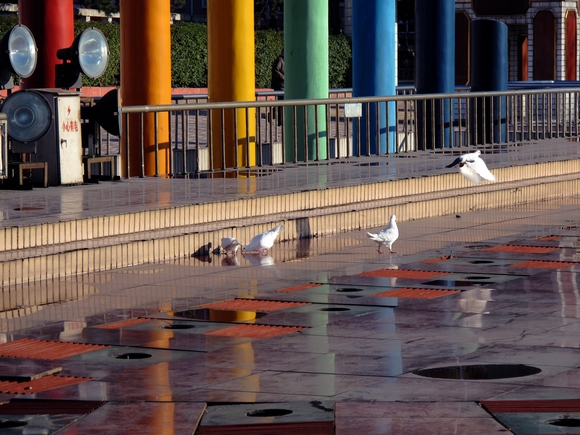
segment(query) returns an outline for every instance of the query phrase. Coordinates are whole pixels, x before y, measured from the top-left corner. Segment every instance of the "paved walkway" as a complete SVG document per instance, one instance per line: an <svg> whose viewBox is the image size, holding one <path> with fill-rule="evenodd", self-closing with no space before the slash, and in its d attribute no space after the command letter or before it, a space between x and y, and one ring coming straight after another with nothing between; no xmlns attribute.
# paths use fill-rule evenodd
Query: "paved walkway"
<svg viewBox="0 0 580 435"><path fill-rule="evenodd" d="M300 165L284 169L274 166L265 168L259 172L252 171L252 177L242 178L164 179L148 178L133 178L117 182L102 182L98 184L37 188L31 191L6 190L0 189L0 227L8 227L69 220L80 218L177 206L285 193L308 190L320 190L332 187L344 186L455 172L455 168L446 170L445 166L453 161L455 156L473 149L454 149L408 153L382 157L374 156L339 160L319 165ZM576 158L580 158L580 146L568 139L554 139L532 143L480 147L483 157L491 169L502 167Z"/></svg>
<svg viewBox="0 0 580 435"><path fill-rule="evenodd" d="M395 254L381 256L362 232L276 244L267 256L208 256L108 271L22 287L22 310L4 314L0 347L1 389L0 422L32 431L39 426L61 434L108 433L173 434L192 433L200 422L197 433L229 433L226 429L242 428L237 433L332 433L333 420L336 434L412 434L579 433L580 411L580 337L580 197L401 223ZM33 191L56 218L64 218L116 200L129 209L162 204L166 192L177 193L168 202L204 196L184 187L195 185L194 180L139 180L119 183L115 194L99 185ZM34 306L35 293L70 294L69 302ZM22 200L25 192L12 192L23 208L36 203ZM52 191L62 190L61 205L53 205ZM350 166L370 173L381 166ZM8 212L3 225L19 222ZM223 192L229 191L229 180L221 180ZM444 161L433 159L433 171ZM41 219L32 213L19 219Z"/></svg>

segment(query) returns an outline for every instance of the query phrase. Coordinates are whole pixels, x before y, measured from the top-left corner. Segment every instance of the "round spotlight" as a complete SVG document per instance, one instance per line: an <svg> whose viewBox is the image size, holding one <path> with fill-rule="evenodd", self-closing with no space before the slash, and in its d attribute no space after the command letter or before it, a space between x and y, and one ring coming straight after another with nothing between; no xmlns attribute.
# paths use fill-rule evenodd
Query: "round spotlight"
<svg viewBox="0 0 580 435"><path fill-rule="evenodd" d="M84 74L91 78L97 78L103 75L108 65L109 54L107 41L102 32L95 28L88 28L81 33L75 40L72 48L79 67Z"/></svg>
<svg viewBox="0 0 580 435"><path fill-rule="evenodd" d="M50 105L46 98L41 94L35 91L29 90L23 90L12 94L8 96L1 108L1 112L7 114L8 122L8 132L10 137L15 140L22 142L33 142L43 137L48 131L52 124L52 110Z"/></svg>
<svg viewBox="0 0 580 435"><path fill-rule="evenodd" d="M14 73L21 77L27 78L31 76L35 70L37 62L37 47L33 36L30 30L26 26L20 25L16 25L7 35L6 47L4 47L4 53L7 53L10 65Z"/></svg>

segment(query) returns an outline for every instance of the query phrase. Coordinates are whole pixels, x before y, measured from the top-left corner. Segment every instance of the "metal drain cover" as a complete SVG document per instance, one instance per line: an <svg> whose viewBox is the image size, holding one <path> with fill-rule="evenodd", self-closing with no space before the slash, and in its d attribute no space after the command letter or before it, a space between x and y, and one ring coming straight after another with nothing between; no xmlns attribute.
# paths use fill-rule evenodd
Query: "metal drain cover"
<svg viewBox="0 0 580 435"><path fill-rule="evenodd" d="M464 365L441 367L416 370L413 373L419 376L442 379L469 380L486 380L503 379L521 377L533 375L540 373L541 369L531 366L520 364L487 364L483 365Z"/></svg>
<svg viewBox="0 0 580 435"><path fill-rule="evenodd" d="M334 434L334 402L326 401L313 401L311 402L242 404L236 405L215 405L207 407L196 433L198 435L235 433L256 434L275 434L280 435L300 433L306 435L312 434L321 435L329 435Z"/></svg>
<svg viewBox="0 0 580 435"><path fill-rule="evenodd" d="M425 285L429 285L451 287L487 286L495 284L503 283L517 279L526 277L529 275L510 275L481 273L453 273L433 280L422 282Z"/></svg>

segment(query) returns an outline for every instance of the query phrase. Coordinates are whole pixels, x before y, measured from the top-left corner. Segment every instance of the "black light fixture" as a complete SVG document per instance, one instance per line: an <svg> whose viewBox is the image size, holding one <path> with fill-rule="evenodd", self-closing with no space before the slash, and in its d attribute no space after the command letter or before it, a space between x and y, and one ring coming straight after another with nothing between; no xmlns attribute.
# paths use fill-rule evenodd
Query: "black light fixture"
<svg viewBox="0 0 580 435"><path fill-rule="evenodd" d="M63 60L63 64L56 65L56 86L63 89L76 88L80 88L82 85L81 73L86 75L91 78L97 78L103 75L108 65L109 53L107 40L101 31L95 28L87 28L75 38L71 48L58 50L57 55L59 59Z"/></svg>
<svg viewBox="0 0 580 435"><path fill-rule="evenodd" d="M24 78L30 77L33 73L36 67L37 61L37 47L33 36L30 30L24 25L17 25L4 35L0 41L0 89L12 89L14 86L12 73Z"/></svg>
<svg viewBox="0 0 580 435"><path fill-rule="evenodd" d="M32 90L21 90L8 96L1 108L1 112L7 115L9 137L13 140L12 145L12 152L19 153L31 153L36 152L36 142L46 135L53 123L53 110L48 100L39 92Z"/></svg>

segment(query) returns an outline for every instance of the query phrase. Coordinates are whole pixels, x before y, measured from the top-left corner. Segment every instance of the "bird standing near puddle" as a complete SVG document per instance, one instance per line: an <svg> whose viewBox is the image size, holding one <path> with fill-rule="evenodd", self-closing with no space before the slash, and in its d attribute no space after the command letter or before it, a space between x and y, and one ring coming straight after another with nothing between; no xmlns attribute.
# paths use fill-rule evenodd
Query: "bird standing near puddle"
<svg viewBox="0 0 580 435"><path fill-rule="evenodd" d="M390 253L397 253L391 249L393 244L399 237L399 232L398 227L396 223L396 216L392 215L390 218L390 222L388 226L380 231L376 234L371 233L367 232L368 237L378 244L378 253L381 254L381 245L383 245L389 249Z"/></svg>
<svg viewBox="0 0 580 435"><path fill-rule="evenodd" d="M454 162L445 167L450 168L455 166L459 166L459 173L467 179L475 184L479 184L484 180L495 182L496 180L495 176L489 171L484 161L478 156L482 153L478 150L474 152L462 155L456 158Z"/></svg>
<svg viewBox="0 0 580 435"><path fill-rule="evenodd" d="M268 250L272 247L276 239L280 233L284 229L284 225L280 225L272 229L263 233L256 235L250 242L250 243L242 247L242 253L251 252L258 252L265 255Z"/></svg>

